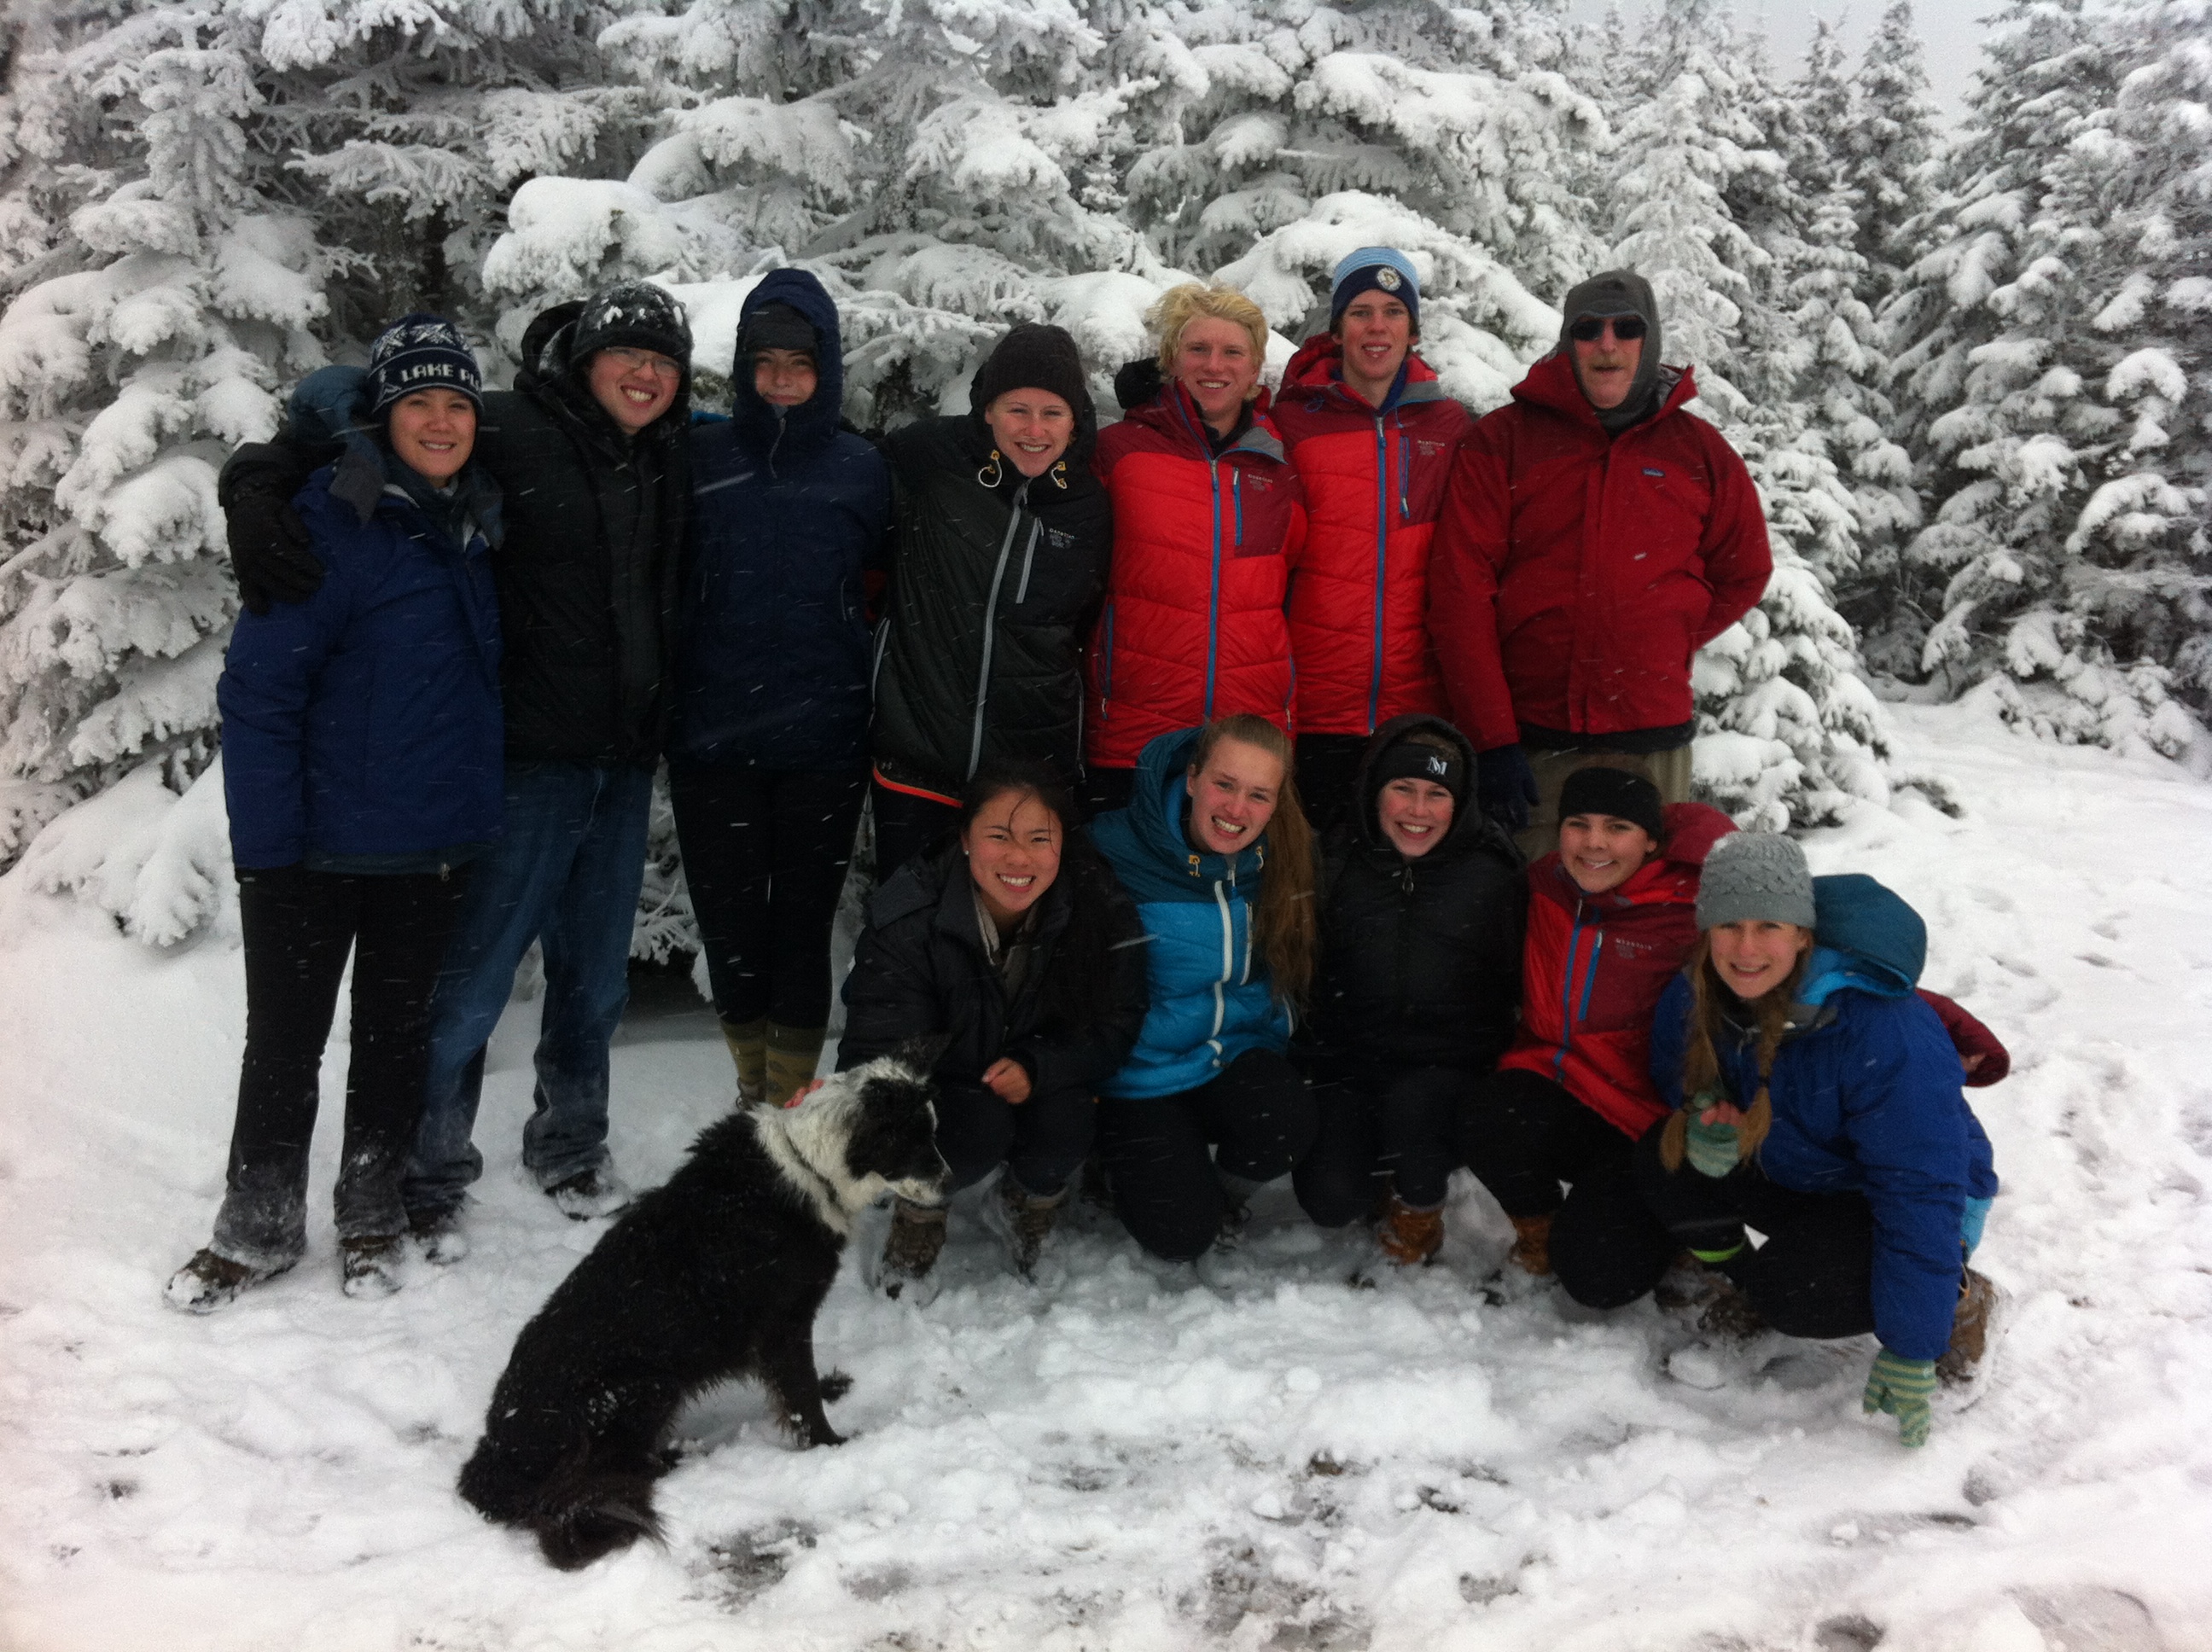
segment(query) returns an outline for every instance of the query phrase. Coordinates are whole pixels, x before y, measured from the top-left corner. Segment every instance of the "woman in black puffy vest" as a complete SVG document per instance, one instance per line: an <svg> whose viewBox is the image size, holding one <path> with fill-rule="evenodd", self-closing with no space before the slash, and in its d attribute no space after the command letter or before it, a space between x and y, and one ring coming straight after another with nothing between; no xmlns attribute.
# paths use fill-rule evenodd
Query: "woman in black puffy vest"
<svg viewBox="0 0 2212 1652"><path fill-rule="evenodd" d="M1102 591L1112 540L1110 503L1091 469L1097 418L1073 338L1059 327L1024 324L1012 328L975 374L969 414L923 420L890 433L884 441L897 494L890 584L876 636L872 805L879 878L940 840L952 826L966 783L986 766L1009 762L1042 762L1070 787L1079 779L1082 642Z"/></svg>
<svg viewBox="0 0 2212 1652"><path fill-rule="evenodd" d="M1387 1255L1400 1265L1425 1261L1441 1244L1447 1180L1459 1162L1453 1133L1460 1103L1507 1048L1516 1020L1527 896L1519 855L1504 833L1471 805L1473 752L1465 737L1443 719L1415 714L1390 720L1369 741L1356 781L1352 818L1324 841L1320 982L1301 1051L1314 1084L1320 1134L1292 1177L1298 1201L1317 1224L1335 1228L1379 1212L1377 1236Z"/></svg>

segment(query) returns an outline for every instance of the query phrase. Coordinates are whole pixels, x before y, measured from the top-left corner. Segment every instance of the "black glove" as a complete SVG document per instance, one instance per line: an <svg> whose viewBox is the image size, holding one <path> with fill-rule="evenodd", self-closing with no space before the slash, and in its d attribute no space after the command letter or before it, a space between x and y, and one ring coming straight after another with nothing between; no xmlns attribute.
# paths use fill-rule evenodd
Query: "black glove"
<svg viewBox="0 0 2212 1652"><path fill-rule="evenodd" d="M265 615L272 600L295 604L311 597L323 583L326 569L310 551L311 534L289 502L311 473L284 443L241 448L224 468L217 494L224 512L234 579L248 610Z"/></svg>
<svg viewBox="0 0 2212 1652"><path fill-rule="evenodd" d="M1511 831L1517 832L1528 827L1532 806L1540 799L1539 789L1532 769L1519 744L1513 744L1476 753L1476 792L1479 808Z"/></svg>

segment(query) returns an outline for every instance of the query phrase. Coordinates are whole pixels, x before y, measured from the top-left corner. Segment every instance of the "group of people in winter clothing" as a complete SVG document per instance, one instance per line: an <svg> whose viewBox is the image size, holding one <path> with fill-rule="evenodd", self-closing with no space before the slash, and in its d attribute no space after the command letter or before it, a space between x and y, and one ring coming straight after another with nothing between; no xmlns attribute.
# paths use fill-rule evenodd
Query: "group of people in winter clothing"
<svg viewBox="0 0 2212 1652"><path fill-rule="evenodd" d="M933 1038L939 1145L957 1189L999 1175L985 1211L1032 1277L1072 1189L1088 1179L1146 1250L1183 1260L1236 1242L1254 1187L1284 1177L1316 1224L1371 1223L1388 1261L1416 1266L1438 1253L1449 1176L1468 1167L1514 1222L1511 1266L1604 1308L1662 1289L1797 1334L1881 1336L1868 1397L1922 1438L1936 1382L1976 1368L1992 1288L1965 1264L1996 1183L1961 1083L1998 1076L2002 1051L1960 1010L1917 993L1918 920L1870 878L1811 880L1797 850L1688 799L1692 655L1755 602L1771 570L1763 519L1742 461L1686 408L1690 371L1662 366L1650 287L1615 270L1569 293L1560 342L1495 413L1473 420L1420 359L1418 270L1395 248L1361 248L1338 266L1328 321L1267 392L1265 317L1232 288L1177 287L1152 312L1158 353L1116 375L1122 418L1102 430L1074 341L1057 326L1015 326L975 373L969 407L868 439L846 428L837 307L811 274L775 270L744 301L726 419L691 410L688 324L663 288L634 282L545 313L526 331L514 391L488 392L458 331L418 314L380 335L366 368L325 368L295 391L283 436L233 456L222 487L246 602L222 684L227 791L245 915L249 1026L230 1169L213 1240L171 1280L171 1301L204 1312L299 1258L318 1066L349 947L358 950L339 1229L348 1292L394 1290L408 1234L433 1263L460 1259L484 1047L530 945L544 952L547 996L522 1162L562 1212L583 1220L628 1200L606 1151L608 1078L655 768L661 761L739 1105L794 1104L814 1078L830 1019L830 928L866 810L878 878L844 993L841 1068ZM945 1239L944 1207L897 1204L878 1281L921 1296Z"/></svg>

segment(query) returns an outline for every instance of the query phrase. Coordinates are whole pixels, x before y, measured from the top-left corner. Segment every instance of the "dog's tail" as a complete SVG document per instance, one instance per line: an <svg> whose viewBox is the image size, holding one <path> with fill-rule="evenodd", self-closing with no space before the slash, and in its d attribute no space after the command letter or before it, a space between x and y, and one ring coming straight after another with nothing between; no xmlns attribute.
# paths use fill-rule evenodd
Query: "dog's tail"
<svg viewBox="0 0 2212 1652"><path fill-rule="evenodd" d="M592 1462L588 1441L549 1474L535 1473L497 1448L488 1434L463 1469L458 1485L463 1497L491 1520L532 1531L549 1563L563 1570L577 1570L641 1538L661 1541L662 1528L652 1505L652 1487L659 1470L654 1465Z"/></svg>

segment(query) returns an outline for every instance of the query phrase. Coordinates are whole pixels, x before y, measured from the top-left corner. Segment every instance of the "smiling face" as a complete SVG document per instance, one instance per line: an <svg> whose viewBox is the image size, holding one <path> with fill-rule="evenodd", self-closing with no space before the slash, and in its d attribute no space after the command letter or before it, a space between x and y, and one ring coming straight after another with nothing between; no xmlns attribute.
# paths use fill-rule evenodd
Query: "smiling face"
<svg viewBox="0 0 2212 1652"><path fill-rule="evenodd" d="M1626 402L1633 383L1645 341L1642 335L1633 339L1620 339L1615 332L1616 318L1606 318L1598 337L1589 340L1571 339L1577 378L1589 402L1599 410L1611 410Z"/></svg>
<svg viewBox="0 0 2212 1652"><path fill-rule="evenodd" d="M970 877L993 920L1002 929L1015 922L1053 885L1060 865L1063 823L1034 793L1008 790L988 799L974 815L962 835Z"/></svg>
<svg viewBox="0 0 2212 1652"><path fill-rule="evenodd" d="M471 454L477 426L476 405L459 392L446 389L426 389L401 397L389 410L387 430L393 451L404 465L434 484L444 484L464 467Z"/></svg>
<svg viewBox="0 0 2212 1652"><path fill-rule="evenodd" d="M1605 893L1623 884L1657 851L1658 844L1642 826L1619 817L1593 814L1579 814L1562 819L1559 830L1559 850L1562 865L1581 890L1592 895Z"/></svg>
<svg viewBox="0 0 2212 1652"><path fill-rule="evenodd" d="M1040 477L1065 454L1075 432L1075 414L1065 398L1042 389L1022 387L1004 392L989 404L982 415L996 446L1024 477Z"/></svg>
<svg viewBox="0 0 2212 1652"><path fill-rule="evenodd" d="M1232 428L1255 389L1263 364L1250 334L1239 324L1216 317L1198 316L1185 325L1176 348L1176 376L1198 406L1206 423L1219 434Z"/></svg>
<svg viewBox="0 0 2212 1652"><path fill-rule="evenodd" d="M1346 386L1373 405L1381 405L1409 351L1412 341L1411 314L1403 301L1385 293L1370 289L1356 295L1347 305L1334 331L1341 345L1341 375Z"/></svg>
<svg viewBox="0 0 2212 1652"><path fill-rule="evenodd" d="M1452 793L1441 784L1415 777L1401 777L1387 781L1376 796L1376 820L1384 836L1399 853L1408 858L1420 858L1442 841L1449 827L1455 806Z"/></svg>
<svg viewBox="0 0 2212 1652"><path fill-rule="evenodd" d="M1716 926L1707 932L1715 974L1742 1000L1757 999L1787 979L1800 958L1814 944L1814 932L1793 924L1767 920L1747 920Z"/></svg>
<svg viewBox="0 0 2212 1652"><path fill-rule="evenodd" d="M755 392L771 405L785 409L804 404L813 398L818 386L818 372L814 359L805 351L782 349L763 349L756 353L753 359L753 379Z"/></svg>
<svg viewBox="0 0 2212 1652"><path fill-rule="evenodd" d="M1229 856L1252 845L1264 832L1279 804L1285 776L1281 761L1261 747L1234 738L1220 738L1202 768L1194 766L1186 774L1186 790L1191 800L1190 834L1201 849Z"/></svg>
<svg viewBox="0 0 2212 1652"><path fill-rule="evenodd" d="M682 364L659 353L622 345L596 350L590 360L586 383L594 398L623 431L634 434L652 423L672 406L681 384Z"/></svg>

